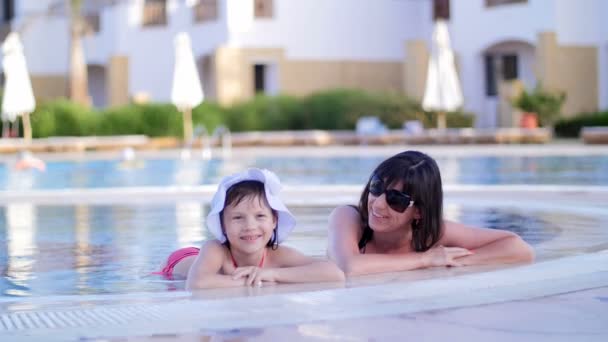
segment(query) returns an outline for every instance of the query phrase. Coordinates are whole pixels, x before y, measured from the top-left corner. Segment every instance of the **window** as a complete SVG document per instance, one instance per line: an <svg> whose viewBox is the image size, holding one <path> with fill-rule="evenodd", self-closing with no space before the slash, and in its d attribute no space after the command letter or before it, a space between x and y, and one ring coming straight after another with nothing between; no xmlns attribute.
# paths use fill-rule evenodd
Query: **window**
<svg viewBox="0 0 608 342"><path fill-rule="evenodd" d="M162 26L167 24L166 4L166 0L145 0L143 9L142 26Z"/></svg>
<svg viewBox="0 0 608 342"><path fill-rule="evenodd" d="M273 1L271 0L254 0L254 17L257 18L272 18L273 16Z"/></svg>
<svg viewBox="0 0 608 342"><path fill-rule="evenodd" d="M255 64L254 67L254 92L255 94L260 93L264 93L265 91L265 72L266 66L263 64Z"/></svg>
<svg viewBox="0 0 608 342"><path fill-rule="evenodd" d="M14 4L14 0L3 0L3 21L5 22L9 22L13 19L15 14L14 12L15 8Z"/></svg>
<svg viewBox="0 0 608 342"><path fill-rule="evenodd" d="M518 66L517 59L517 55L503 55L502 58L502 76L504 80L513 80L518 78L517 68Z"/></svg>
<svg viewBox="0 0 608 342"><path fill-rule="evenodd" d="M497 88L495 71L494 62L494 57L491 55L484 55L485 69L485 81L486 96L497 96Z"/></svg>
<svg viewBox="0 0 608 342"><path fill-rule="evenodd" d="M217 0L200 0L194 7L194 21L198 22L215 21L218 17L218 11Z"/></svg>
<svg viewBox="0 0 608 342"><path fill-rule="evenodd" d="M506 80L514 80L518 78L518 56L515 54L506 54L504 55L488 54L484 56L485 62L485 87L487 96L496 96L497 92L498 82Z"/></svg>
<svg viewBox="0 0 608 342"><path fill-rule="evenodd" d="M450 16L450 1L448 0L434 0L433 13L433 20L442 19L449 20Z"/></svg>
<svg viewBox="0 0 608 342"><path fill-rule="evenodd" d="M528 1L526 0L485 0L485 3L486 7L490 7L504 5L520 3L525 3Z"/></svg>

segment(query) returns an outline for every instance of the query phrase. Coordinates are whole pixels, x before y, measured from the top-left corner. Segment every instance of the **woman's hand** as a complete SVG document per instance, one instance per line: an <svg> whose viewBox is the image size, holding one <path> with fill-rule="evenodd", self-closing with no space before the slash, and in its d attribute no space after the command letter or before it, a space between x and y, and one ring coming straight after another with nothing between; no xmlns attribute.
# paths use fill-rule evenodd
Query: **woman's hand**
<svg viewBox="0 0 608 342"><path fill-rule="evenodd" d="M231 276L234 280L244 278L245 280L245 285L250 286L262 286L263 282L266 283L272 283L276 282L276 274L272 268L262 268L254 266L248 266L244 267L238 267Z"/></svg>
<svg viewBox="0 0 608 342"><path fill-rule="evenodd" d="M445 247L440 245L430 249L423 253L426 267L449 266L463 266L458 260L458 259L475 253L467 249L458 247Z"/></svg>

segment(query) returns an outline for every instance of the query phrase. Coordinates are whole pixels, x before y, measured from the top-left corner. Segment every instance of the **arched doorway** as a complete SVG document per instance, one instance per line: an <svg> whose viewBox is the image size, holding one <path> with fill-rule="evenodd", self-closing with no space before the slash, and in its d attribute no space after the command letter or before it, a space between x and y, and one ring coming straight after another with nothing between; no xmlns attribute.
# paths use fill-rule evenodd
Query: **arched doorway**
<svg viewBox="0 0 608 342"><path fill-rule="evenodd" d="M534 72L535 58L535 46L525 41L508 40L493 44L482 51L484 83L484 109L485 113L483 127L509 127L515 125L517 119L513 117L510 102L510 95L523 87L530 88L536 85L536 77Z"/></svg>

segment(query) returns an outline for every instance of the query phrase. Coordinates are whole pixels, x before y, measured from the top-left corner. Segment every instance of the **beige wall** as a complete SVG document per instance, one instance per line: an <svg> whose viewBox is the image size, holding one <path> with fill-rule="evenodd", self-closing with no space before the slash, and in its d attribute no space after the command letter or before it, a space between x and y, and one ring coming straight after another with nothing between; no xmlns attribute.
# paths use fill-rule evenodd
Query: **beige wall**
<svg viewBox="0 0 608 342"><path fill-rule="evenodd" d="M422 101L425 89L427 70L428 66L429 52L425 41L417 40L411 40L406 43L406 60L403 64L403 75L404 93L410 97L419 101Z"/></svg>
<svg viewBox="0 0 608 342"><path fill-rule="evenodd" d="M129 60L127 56L112 56L110 59L106 69L106 93L108 106L116 106L128 104L130 102L129 85Z"/></svg>
<svg viewBox="0 0 608 342"><path fill-rule="evenodd" d="M221 47L216 50L214 61L217 100L221 103L227 104L240 100L248 99L254 95L253 65L257 63L272 64L276 65L278 69L278 80L280 92L293 95L306 95L316 91L337 88L357 88L372 91L386 91L403 92L403 83L402 78L403 68L401 62L328 61L314 60L289 60L285 58L283 49L241 49Z"/></svg>
<svg viewBox="0 0 608 342"><path fill-rule="evenodd" d="M546 88L566 92L566 101L562 109L562 116L570 117L582 112L598 110L598 101L599 97L598 86L598 73L597 48L588 46L570 46L558 45L555 33L551 32L539 33L539 40L536 51L537 79Z"/></svg>
<svg viewBox="0 0 608 342"><path fill-rule="evenodd" d="M51 100L55 98L68 96L67 90L68 86L68 81L66 76L60 75L49 75L31 74L31 81L34 94L37 101Z"/></svg>
<svg viewBox="0 0 608 342"><path fill-rule="evenodd" d="M599 73L597 55L597 48L591 47L560 46L558 58L559 71L560 89L566 92L567 96L566 101L562 109L563 115L568 117L573 116L582 112L598 111L599 96L598 85L599 82L598 77Z"/></svg>
<svg viewBox="0 0 608 342"><path fill-rule="evenodd" d="M284 65L281 88L283 92L295 95L305 95L317 91L335 88L353 88L371 91L389 91L397 93L402 93L402 66L400 62L372 62L350 61L296 61L286 61Z"/></svg>

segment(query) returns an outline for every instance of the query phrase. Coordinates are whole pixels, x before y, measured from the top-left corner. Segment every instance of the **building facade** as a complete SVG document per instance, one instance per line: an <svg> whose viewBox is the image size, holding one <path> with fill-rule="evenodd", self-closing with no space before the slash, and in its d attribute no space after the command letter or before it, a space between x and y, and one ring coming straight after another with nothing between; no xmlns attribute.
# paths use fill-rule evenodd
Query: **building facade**
<svg viewBox="0 0 608 342"><path fill-rule="evenodd" d="M339 87L402 93L419 100L423 95L431 34L435 17L449 18L452 44L465 97L465 110L476 113L478 127L512 126L508 97L518 83L530 88L540 83L547 88L565 91L568 97L563 111L565 115L608 108L608 26L603 19L608 10L608 2L601 0L307 0L84 0L84 11L87 24L84 52L88 67L89 89L93 105L101 107L124 104L134 99L169 102L174 56L173 37L184 30L190 34L206 97L226 104L252 97L255 93L305 95L315 91ZM69 21L64 0L3 0L1 17L4 22L0 34L17 29L21 34L36 96L41 99L66 95L69 57Z"/></svg>

